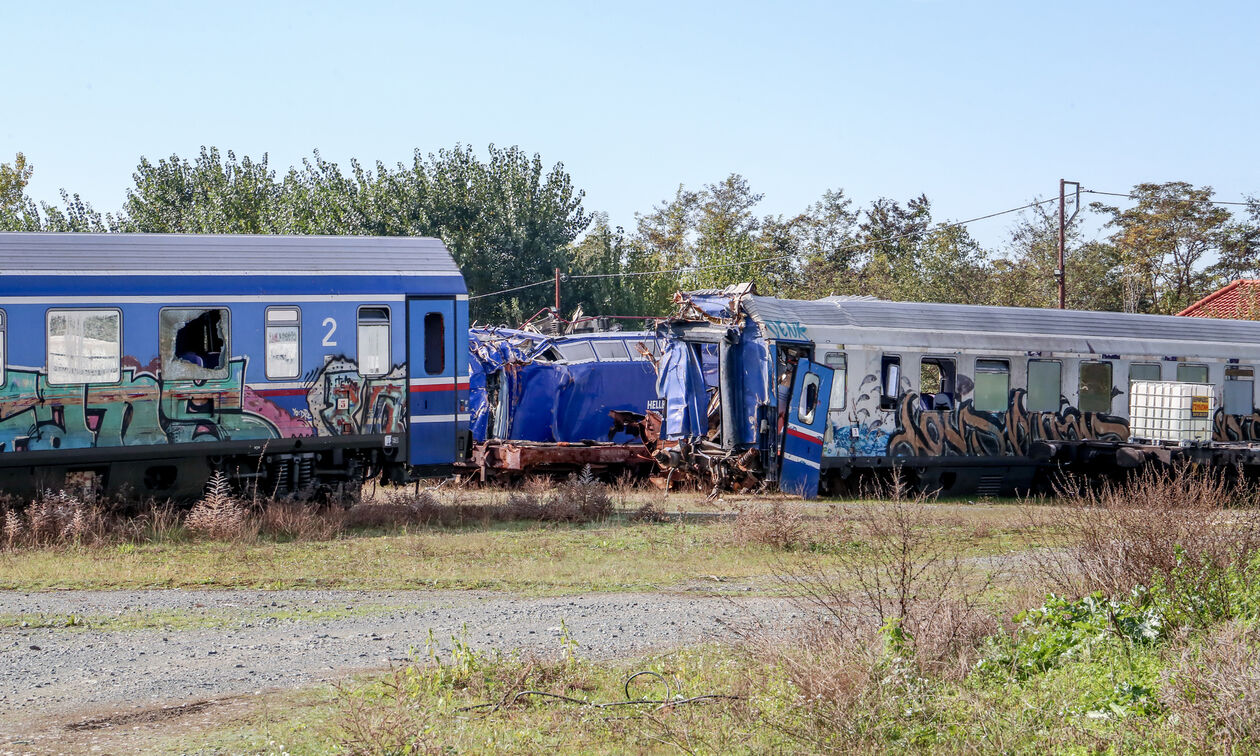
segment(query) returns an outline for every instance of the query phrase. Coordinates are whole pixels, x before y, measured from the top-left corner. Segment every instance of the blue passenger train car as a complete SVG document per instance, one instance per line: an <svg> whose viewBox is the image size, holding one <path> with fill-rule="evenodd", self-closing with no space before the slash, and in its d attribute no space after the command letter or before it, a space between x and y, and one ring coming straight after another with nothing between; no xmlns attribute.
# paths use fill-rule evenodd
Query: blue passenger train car
<svg viewBox="0 0 1260 756"><path fill-rule="evenodd" d="M213 468L284 493L318 483L353 482L375 474L394 480L444 471L465 455L468 444L467 290L455 261L440 241L426 238L0 233L0 487L9 490L61 485L68 473L86 473L111 490L126 486L143 493L179 495L198 492Z"/></svg>

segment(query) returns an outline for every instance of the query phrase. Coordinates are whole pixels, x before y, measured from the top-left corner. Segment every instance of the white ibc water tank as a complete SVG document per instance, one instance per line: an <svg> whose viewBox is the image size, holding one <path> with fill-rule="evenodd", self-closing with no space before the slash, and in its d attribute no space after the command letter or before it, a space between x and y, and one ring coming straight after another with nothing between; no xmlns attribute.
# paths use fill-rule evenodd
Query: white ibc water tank
<svg viewBox="0 0 1260 756"><path fill-rule="evenodd" d="M1170 442L1206 442L1212 440L1212 419L1216 408L1214 387L1210 384L1167 381L1135 381L1130 384L1130 435L1137 439Z"/></svg>

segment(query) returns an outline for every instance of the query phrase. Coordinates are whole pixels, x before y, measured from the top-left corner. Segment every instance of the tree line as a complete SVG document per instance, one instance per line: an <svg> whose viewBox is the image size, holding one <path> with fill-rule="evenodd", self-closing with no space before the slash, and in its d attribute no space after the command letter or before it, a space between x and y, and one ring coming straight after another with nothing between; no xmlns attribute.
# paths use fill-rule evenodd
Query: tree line
<svg viewBox="0 0 1260 756"><path fill-rule="evenodd" d="M562 286L565 310L580 306L586 314L662 315L674 292L751 281L763 292L804 299L833 295L866 295L894 300L1050 307L1056 306L1058 215L1049 202L1019 214L999 249L986 249L961 225L933 218L931 201L924 195L901 200L883 197L859 206L841 189L830 190L796 215L759 215L762 197L738 173L695 189L683 188L636 217L633 230L612 226L604 213L591 211L562 163L549 165L518 147L489 147L484 157L463 144L431 153L415 151L409 162L339 165L314 154L280 174L268 161L203 147L195 158L140 159L120 209L102 214L79 195L62 190L60 204L34 201L25 191L34 169L22 154L0 166L0 231L401 235L434 236L443 239L459 263L474 297L548 279L558 267L568 276ZM1212 187L1169 181L1134 185L1130 205L1095 203L1088 207L1105 221L1103 238L1087 239L1080 215L1067 228L1068 307L1079 309L1173 314L1231 279L1260 276L1260 199L1253 197L1235 213L1216 203ZM552 301L551 287L539 286L471 301L474 319L515 324Z"/></svg>

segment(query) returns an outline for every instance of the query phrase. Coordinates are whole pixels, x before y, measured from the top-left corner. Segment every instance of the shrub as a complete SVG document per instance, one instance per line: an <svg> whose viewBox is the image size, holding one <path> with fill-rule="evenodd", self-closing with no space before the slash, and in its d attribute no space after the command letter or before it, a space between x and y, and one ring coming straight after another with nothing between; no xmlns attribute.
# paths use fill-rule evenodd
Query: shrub
<svg viewBox="0 0 1260 756"><path fill-rule="evenodd" d="M186 527L191 531L208 538L226 540L238 539L245 536L250 525L245 506L233 495L228 478L223 472L216 471L208 481L205 495L191 509L185 521Z"/></svg>
<svg viewBox="0 0 1260 756"><path fill-rule="evenodd" d="M1029 531L1030 560L1058 594L1081 597L1098 591L1109 597L1125 596L1141 585L1161 588L1171 620L1188 620L1200 625L1231 614L1237 579L1251 576L1248 566L1260 548L1260 515L1255 488L1245 485L1230 486L1222 474L1183 468L1147 471L1126 481L1060 491L1061 506L1049 508L1046 525L1068 543L1045 543Z"/></svg>
<svg viewBox="0 0 1260 756"><path fill-rule="evenodd" d="M800 505L776 500L767 507L759 506L755 503L743 503L737 511L732 535L737 543L766 545L781 550L789 550L802 546L806 539L806 530L803 512Z"/></svg>

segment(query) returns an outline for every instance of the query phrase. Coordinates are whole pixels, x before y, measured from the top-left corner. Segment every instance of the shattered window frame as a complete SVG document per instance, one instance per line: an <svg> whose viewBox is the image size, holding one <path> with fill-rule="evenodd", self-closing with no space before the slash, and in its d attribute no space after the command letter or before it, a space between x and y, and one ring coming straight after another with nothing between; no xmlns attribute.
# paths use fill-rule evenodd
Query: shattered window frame
<svg viewBox="0 0 1260 756"><path fill-rule="evenodd" d="M391 371L392 363L392 311L388 305L376 304L359 306L356 313L356 364L359 375L367 377L387 375ZM383 343L384 351L384 360L380 361L380 353L372 354L383 367L375 367L370 370L364 367L365 343L375 340L378 345ZM383 341L375 331L383 331ZM383 317L378 316L383 312Z"/></svg>
<svg viewBox="0 0 1260 756"><path fill-rule="evenodd" d="M798 400L797 415L799 422L805 425L813 425L817 408L820 403L820 392L821 378L817 373L809 372L802 378L801 395Z"/></svg>
<svg viewBox="0 0 1260 756"><path fill-rule="evenodd" d="M845 409L847 402L847 354L843 352L829 351L824 356L824 365L832 369L833 377L829 403L828 408L829 412L837 412Z"/></svg>
<svg viewBox="0 0 1260 756"><path fill-rule="evenodd" d="M301 311L298 306L271 306L265 310L265 375L270 380L292 380L300 377L302 364ZM281 359L279 353L273 351L273 345L284 346L291 342L272 339L273 332L293 330L296 337L291 343L294 347L293 370L292 374L283 372L277 369L277 364ZM294 316L290 321L276 316L290 313Z"/></svg>
<svg viewBox="0 0 1260 756"><path fill-rule="evenodd" d="M162 376L164 380L194 381L225 380L230 377L231 343L231 308L216 305L200 307L162 307L159 312L159 351ZM219 313L217 328L224 347L219 353L217 366L210 368L198 365L175 354L179 332L195 320L211 312Z"/></svg>
<svg viewBox="0 0 1260 756"><path fill-rule="evenodd" d="M121 382L122 324L122 311L118 308L48 308L45 313L45 368L49 385L115 384ZM70 319L78 319L82 324L91 318L114 319L116 339L112 342L115 348L113 355L78 355L82 360L97 359L104 361L112 360L112 377L98 380L89 375L84 379L85 373L79 365L79 373L72 372L76 368L69 363L75 362L70 354L61 354L65 359L65 365L57 365L54 359L53 324L57 317L64 318L63 326L67 331L62 337L68 336ZM110 366L106 363L104 367L92 368L101 373L102 379ZM101 343L112 343L106 340Z"/></svg>

